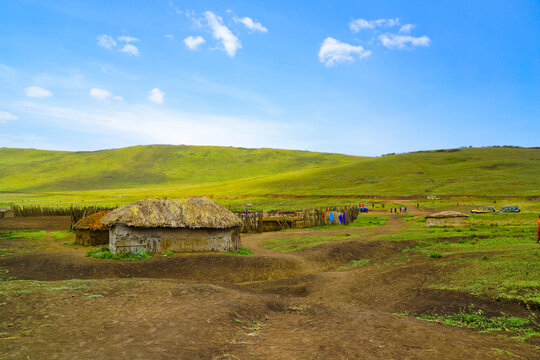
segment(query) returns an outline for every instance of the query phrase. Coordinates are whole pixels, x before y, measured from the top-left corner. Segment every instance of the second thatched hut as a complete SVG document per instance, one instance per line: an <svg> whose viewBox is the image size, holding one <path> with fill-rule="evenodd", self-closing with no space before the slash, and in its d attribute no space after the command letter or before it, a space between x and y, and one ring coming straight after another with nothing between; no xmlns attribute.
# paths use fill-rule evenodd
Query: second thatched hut
<svg viewBox="0 0 540 360"><path fill-rule="evenodd" d="M141 200L114 210L102 218L101 222L106 226L110 226L109 237L109 248L112 253L123 252L134 252L141 250L157 253L162 253L168 251L179 252L236 251L239 246L239 237L242 222L235 214L216 203L206 198L190 198L183 200L149 199Z"/></svg>
<svg viewBox="0 0 540 360"><path fill-rule="evenodd" d="M436 213L430 215L425 218L426 222L426 227L439 226L449 226L454 227L465 226L468 224L468 220L469 216L460 212L452 211L445 211Z"/></svg>
<svg viewBox="0 0 540 360"><path fill-rule="evenodd" d="M106 211L102 211L85 217L79 220L73 227L76 233L76 238L75 243L81 245L88 245L92 246L101 245L109 244L109 227L102 224L101 220L108 212Z"/></svg>
<svg viewBox="0 0 540 360"><path fill-rule="evenodd" d="M5 218L14 217L14 212L7 208L0 207L0 218Z"/></svg>

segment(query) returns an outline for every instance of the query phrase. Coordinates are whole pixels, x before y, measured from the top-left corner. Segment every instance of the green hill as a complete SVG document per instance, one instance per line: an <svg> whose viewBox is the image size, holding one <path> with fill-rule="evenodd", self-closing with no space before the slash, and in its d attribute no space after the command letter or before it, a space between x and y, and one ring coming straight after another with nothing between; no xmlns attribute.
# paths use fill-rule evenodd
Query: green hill
<svg viewBox="0 0 540 360"><path fill-rule="evenodd" d="M399 196L432 194L447 195L477 195L540 196L540 148L469 148L418 152L378 157L362 157L302 151L267 149L250 149L225 147L179 146L154 145L90 152L69 152L0 148L0 202L29 198L55 199L64 196L77 196L83 199L116 199L120 196L131 198L150 196L167 196L174 197L196 195L266 197L278 194L291 196L354 195L374 195Z"/></svg>

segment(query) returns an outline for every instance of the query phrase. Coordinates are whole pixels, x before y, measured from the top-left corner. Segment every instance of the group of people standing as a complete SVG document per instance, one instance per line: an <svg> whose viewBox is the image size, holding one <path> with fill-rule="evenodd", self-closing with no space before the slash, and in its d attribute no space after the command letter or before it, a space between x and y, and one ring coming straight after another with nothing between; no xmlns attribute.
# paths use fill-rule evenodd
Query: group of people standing
<svg viewBox="0 0 540 360"><path fill-rule="evenodd" d="M404 207L399 207L399 213L407 213L407 207L403 206ZM395 208L390 208L390 212L397 213L398 209L397 207Z"/></svg>

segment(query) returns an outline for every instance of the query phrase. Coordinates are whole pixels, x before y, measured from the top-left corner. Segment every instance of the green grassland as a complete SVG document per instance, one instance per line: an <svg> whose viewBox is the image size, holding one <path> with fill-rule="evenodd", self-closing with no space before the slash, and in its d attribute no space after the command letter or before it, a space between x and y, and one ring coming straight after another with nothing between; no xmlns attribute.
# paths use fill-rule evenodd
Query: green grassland
<svg viewBox="0 0 540 360"><path fill-rule="evenodd" d="M164 197L175 198L196 195L213 196L216 201L235 206L251 202L266 208L305 207L315 203L328 205L359 201L353 196L364 195L392 196L439 195L506 196L540 196L540 148L469 148L418 152L378 157L363 157L302 151L221 147L153 145L91 152L69 152L0 148L0 203L80 204L91 203L106 205L115 205L146 197Z"/></svg>
<svg viewBox="0 0 540 360"><path fill-rule="evenodd" d="M536 243L538 214L525 212L520 214L503 214L499 213L471 216L468 227L460 228L439 227L425 228L413 225L397 234L379 236L390 241L413 241L413 245L403 250L404 254L411 256L424 256L445 269L444 275L428 287L438 289L457 290L479 295L484 295L503 300L511 300L540 305L540 246ZM418 226L423 223L419 219Z"/></svg>

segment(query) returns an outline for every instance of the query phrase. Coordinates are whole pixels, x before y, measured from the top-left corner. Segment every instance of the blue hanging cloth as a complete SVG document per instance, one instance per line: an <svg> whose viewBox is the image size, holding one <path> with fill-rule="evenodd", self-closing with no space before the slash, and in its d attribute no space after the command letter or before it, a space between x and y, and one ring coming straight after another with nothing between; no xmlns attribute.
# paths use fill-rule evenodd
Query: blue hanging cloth
<svg viewBox="0 0 540 360"><path fill-rule="evenodd" d="M342 223L343 223L343 218L341 213L339 216L339 222Z"/></svg>
<svg viewBox="0 0 540 360"><path fill-rule="evenodd" d="M329 217L331 223L333 223L334 218L334 214L332 212Z"/></svg>

